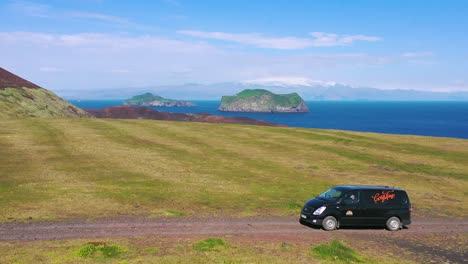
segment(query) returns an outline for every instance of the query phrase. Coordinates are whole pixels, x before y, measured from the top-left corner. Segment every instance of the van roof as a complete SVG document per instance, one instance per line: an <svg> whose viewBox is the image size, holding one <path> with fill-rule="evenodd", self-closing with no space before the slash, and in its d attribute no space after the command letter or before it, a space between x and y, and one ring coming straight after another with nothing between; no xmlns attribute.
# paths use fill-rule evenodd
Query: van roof
<svg viewBox="0 0 468 264"><path fill-rule="evenodd" d="M336 186L333 188L341 188L347 190L399 190L403 191L402 189L394 187L386 186L382 186L364 185L339 185L341 186Z"/></svg>

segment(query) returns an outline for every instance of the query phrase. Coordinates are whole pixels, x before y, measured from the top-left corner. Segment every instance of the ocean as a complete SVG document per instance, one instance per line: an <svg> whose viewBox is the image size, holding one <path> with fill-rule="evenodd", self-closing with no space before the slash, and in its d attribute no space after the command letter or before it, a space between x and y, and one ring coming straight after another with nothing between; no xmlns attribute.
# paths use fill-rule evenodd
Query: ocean
<svg viewBox="0 0 468 264"><path fill-rule="evenodd" d="M429 136L461 138L468 139L468 102L393 102L371 101L311 101L307 102L311 112L307 113L230 113L217 111L220 101L193 101L198 107L186 108L174 108L154 107L154 110L178 113L197 113L204 112L215 115L228 116L243 116L285 125L292 127L333 129L343 130L397 134L407 134ZM89 108L98 109L118 105L123 105L124 100L69 100L75 105L81 108Z"/></svg>

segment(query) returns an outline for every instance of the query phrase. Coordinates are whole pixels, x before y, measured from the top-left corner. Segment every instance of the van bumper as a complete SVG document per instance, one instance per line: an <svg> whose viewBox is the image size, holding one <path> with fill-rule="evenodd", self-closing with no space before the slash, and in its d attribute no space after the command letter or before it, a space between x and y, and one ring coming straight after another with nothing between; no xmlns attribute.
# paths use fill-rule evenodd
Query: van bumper
<svg viewBox="0 0 468 264"><path fill-rule="evenodd" d="M311 226L311 225L316 226L321 226L322 224L323 219L313 218L306 216L308 217L304 218L301 216L299 220L299 221L302 225Z"/></svg>

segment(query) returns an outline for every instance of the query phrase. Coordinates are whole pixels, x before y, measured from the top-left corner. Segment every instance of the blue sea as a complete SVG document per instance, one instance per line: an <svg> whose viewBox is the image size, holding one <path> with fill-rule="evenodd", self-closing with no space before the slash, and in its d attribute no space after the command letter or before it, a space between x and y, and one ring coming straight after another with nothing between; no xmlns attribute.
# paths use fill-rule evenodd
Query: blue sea
<svg viewBox="0 0 468 264"><path fill-rule="evenodd" d="M215 115L228 116L243 116L285 125L293 127L333 129L396 134L408 134L430 136L462 138L468 139L468 102L394 102L360 101L311 101L307 103L311 111L310 113L230 113L217 111L220 101L194 101L198 106L191 108L152 108L156 110L177 113L197 113L204 112ZM124 100L109 100L103 101L91 100L69 101L81 108L99 109L117 105L123 105Z"/></svg>

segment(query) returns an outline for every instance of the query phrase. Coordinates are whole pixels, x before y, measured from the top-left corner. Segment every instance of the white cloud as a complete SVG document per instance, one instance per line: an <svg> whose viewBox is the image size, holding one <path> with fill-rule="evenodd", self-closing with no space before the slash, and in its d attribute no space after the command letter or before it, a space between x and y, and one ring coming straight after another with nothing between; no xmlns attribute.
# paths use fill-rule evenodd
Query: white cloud
<svg viewBox="0 0 468 264"><path fill-rule="evenodd" d="M94 90L103 90L114 87L137 87L170 84L193 83L213 83L246 80L245 83L271 83L289 85L309 85L318 84L333 85L333 83L321 82L316 80L332 80L342 83L350 83L356 85L378 84L386 81L387 74L375 77L375 72L382 72L385 65L409 60L399 55L373 55L365 53L276 53L272 54L236 51L231 49L222 50L214 45L196 40L183 40L151 35L104 34L96 33L58 34L31 32L0 32L0 55L2 66L8 69L14 69L31 81L49 89L72 96L72 90L81 91L78 95L90 93Z"/></svg>
<svg viewBox="0 0 468 264"><path fill-rule="evenodd" d="M114 69L110 70L111 73L116 74L129 74L133 73L133 71L126 69Z"/></svg>
<svg viewBox="0 0 468 264"><path fill-rule="evenodd" d="M57 68L67 69L66 73L80 72L90 76L89 82L96 78L105 82L109 82L108 87L114 82L121 83L130 81L140 85L162 83L205 82L212 82L236 80L254 80L261 76L309 76L316 68L321 70L342 65L386 63L385 59L362 53L272 55L235 52L231 50L223 50L204 42L173 39L150 35L133 36L123 35L90 33L68 34L52 34L29 32L0 32L0 56L4 62L14 67L21 65L35 65L37 69L45 65L53 65ZM129 80L105 79L106 74L120 74L126 75L130 74L136 78ZM282 81L295 82L300 82L304 80L290 78ZM88 79L80 78L79 82L84 82ZM80 85L75 80L73 85Z"/></svg>
<svg viewBox="0 0 468 264"><path fill-rule="evenodd" d="M64 17L69 18L76 18L86 20L95 20L105 22L119 27L130 28L140 30L150 31L159 29L157 26L145 25L133 22L127 19L122 17L99 13L89 12L72 11L64 12Z"/></svg>
<svg viewBox="0 0 468 264"><path fill-rule="evenodd" d="M421 65L428 66L435 65L439 64L435 61L423 60L412 59L414 60L409 60L408 63L415 65Z"/></svg>
<svg viewBox="0 0 468 264"><path fill-rule="evenodd" d="M129 22L128 20L120 17L103 14L99 13L85 12L72 11L66 13L67 16L79 18L92 19L116 23L128 24Z"/></svg>
<svg viewBox="0 0 468 264"><path fill-rule="evenodd" d="M356 41L378 41L383 38L361 35L342 35L319 32L313 32L309 34L314 38L282 37L267 37L257 33L241 34L236 34L221 32L212 32L189 30L181 30L177 33L199 38L214 39L234 42L244 44L251 45L262 48L281 49L303 49L311 47L339 46L351 44Z"/></svg>
<svg viewBox="0 0 468 264"><path fill-rule="evenodd" d="M58 20L62 22L66 22L71 19L79 19L84 21L91 20L105 22L113 26L115 26L140 30L157 30L158 27L150 25L143 25L131 21L126 18L107 14L92 12L87 12L76 10L71 10L56 8L52 6L25 1L16 1L9 4L8 7L10 11L22 15L32 17L37 17Z"/></svg>
<svg viewBox="0 0 468 264"><path fill-rule="evenodd" d="M160 51L183 53L186 52L207 52L217 50L212 46L202 42L187 42L160 37L145 35L134 37L108 34L92 33L64 34L52 34L29 32L0 32L0 41L4 44L22 44L27 45L29 44L40 45L44 47L57 46L62 46L72 48L83 48L98 49L102 52L129 49L127 50L140 49L150 54L156 49Z"/></svg>
<svg viewBox="0 0 468 264"><path fill-rule="evenodd" d="M373 42L382 40L382 38L378 37L362 35L343 35L321 32L311 32L310 35L314 37L315 46L338 46L343 45L350 44L356 41L366 41Z"/></svg>
<svg viewBox="0 0 468 264"><path fill-rule="evenodd" d="M335 82L325 82L311 79L306 77L290 76L271 76L269 77L265 77L254 79L243 81L243 83L252 84L270 85L281 86L310 86L319 85L332 86L336 84Z"/></svg>
<svg viewBox="0 0 468 264"><path fill-rule="evenodd" d="M59 68L53 67L41 67L40 66L39 71L44 72L52 72L50 73L59 72L63 72L64 70Z"/></svg>
<svg viewBox="0 0 468 264"><path fill-rule="evenodd" d="M408 52L401 54L402 57L407 58L418 58L431 57L435 55L433 54L435 53L426 51L424 52Z"/></svg>

